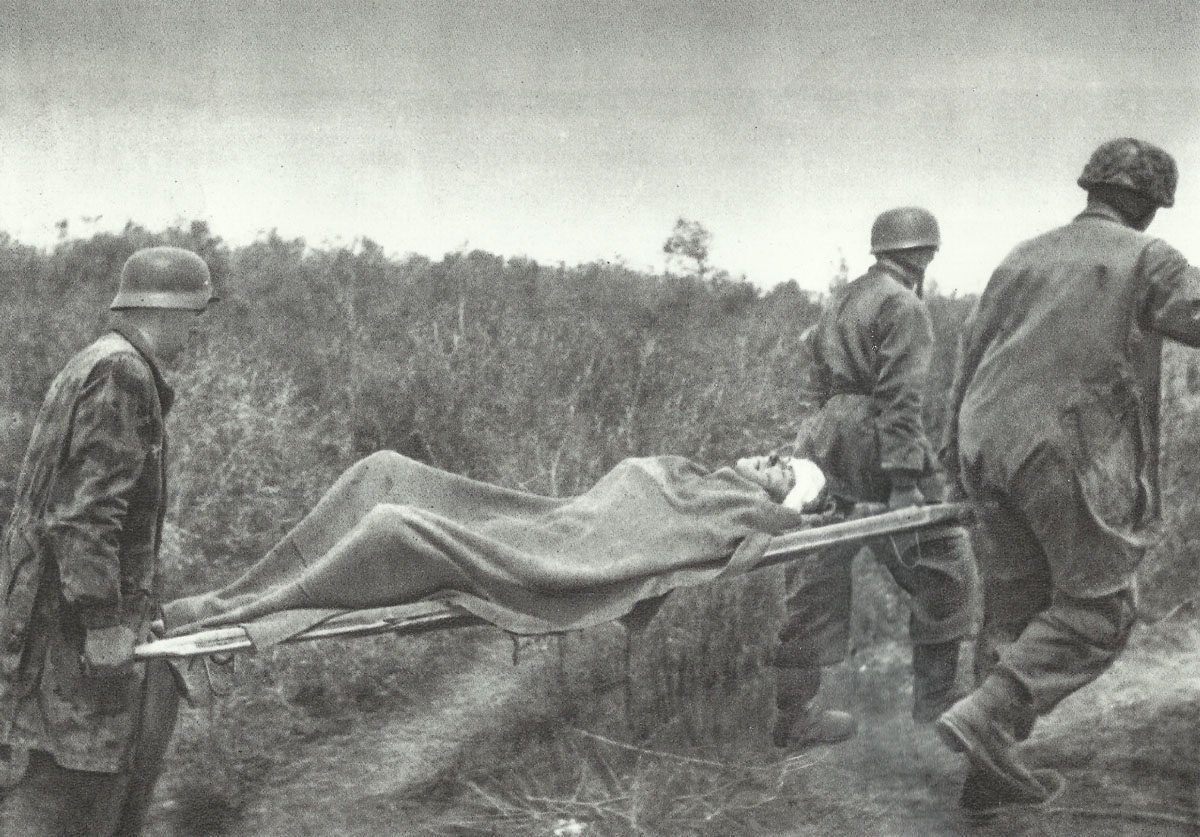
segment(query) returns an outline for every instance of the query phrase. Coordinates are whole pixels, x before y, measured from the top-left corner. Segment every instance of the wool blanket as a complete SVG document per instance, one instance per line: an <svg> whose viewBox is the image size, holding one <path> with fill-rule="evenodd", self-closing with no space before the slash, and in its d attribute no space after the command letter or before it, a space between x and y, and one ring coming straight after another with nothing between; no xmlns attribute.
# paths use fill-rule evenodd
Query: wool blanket
<svg viewBox="0 0 1200 837"><path fill-rule="evenodd" d="M555 498L499 487L435 469L391 452L380 452L349 468L311 511L265 557L225 588L168 603L164 620L171 636L224 625L244 625L257 645L282 640L340 612L401 604L432 598L458 606L512 633L531 634L574 630L617 619L639 604L679 587L709 582L724 573L742 573L762 557L772 537L803 526L800 512L771 501L764 489L731 467L710 470L677 456L625 459L582 496Z"/></svg>

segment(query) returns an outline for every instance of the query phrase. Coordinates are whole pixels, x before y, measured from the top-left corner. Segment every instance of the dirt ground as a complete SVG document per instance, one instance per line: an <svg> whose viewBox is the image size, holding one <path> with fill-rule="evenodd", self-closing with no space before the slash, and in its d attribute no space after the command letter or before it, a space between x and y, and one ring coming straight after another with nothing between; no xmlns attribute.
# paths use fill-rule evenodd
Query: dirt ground
<svg viewBox="0 0 1200 837"><path fill-rule="evenodd" d="M916 728L907 715L908 691L901 694L888 687L903 679L903 657L897 649L860 658L849 681L862 722L861 733L852 743L812 752L811 779L793 805L795 826L780 835L910 835L917 837L966 834L982 837L1020 835L1200 835L1200 634L1194 624L1177 618L1154 626L1140 626L1123 658L1095 684L1073 696L1039 724L1025 751L1029 765L1059 770L1068 781L1062 795L1043 808L1008 811L983 826L970 823L960 815L956 803L966 759L946 751L929 728Z"/></svg>
<svg viewBox="0 0 1200 837"><path fill-rule="evenodd" d="M1139 626L1129 650L1111 671L1041 722L1025 751L1032 766L1057 768L1068 779L1064 794L1043 809L1008 811L985 825L971 825L960 815L956 802L965 760L946 751L929 728L915 728L908 716L910 693L905 649L891 643L858 655L831 679L824 701L851 706L861 718L860 736L842 746L811 750L793 761L793 793L768 814L780 837L859 835L974 835L1200 835L1200 631L1193 613L1181 613L1154 626ZM529 699L547 664L548 656L512 665L510 644L499 638L470 669L455 673L435 686L439 699L396 716L374 715L347 732L314 742L285 770L271 771L253 802L228 834L293 836L338 834L356 837L429 833L455 806L455 799L439 797L429 779L453 770L466 749L483 737L537 723L546 712L542 701ZM169 772L161 788L151 835L177 837L189 832L177 828Z"/></svg>

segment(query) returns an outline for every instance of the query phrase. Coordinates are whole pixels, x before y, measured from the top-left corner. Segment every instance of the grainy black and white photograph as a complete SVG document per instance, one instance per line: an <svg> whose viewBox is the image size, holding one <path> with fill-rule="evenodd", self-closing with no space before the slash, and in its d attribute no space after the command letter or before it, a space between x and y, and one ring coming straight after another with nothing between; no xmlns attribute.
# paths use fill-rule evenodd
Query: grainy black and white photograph
<svg viewBox="0 0 1200 837"><path fill-rule="evenodd" d="M148 0L7 0L0 14L0 834L16 837L511 837L968 837L1200 835L1200 268L1200 6L1186 0L842 0L515 0L164 2Z"/></svg>

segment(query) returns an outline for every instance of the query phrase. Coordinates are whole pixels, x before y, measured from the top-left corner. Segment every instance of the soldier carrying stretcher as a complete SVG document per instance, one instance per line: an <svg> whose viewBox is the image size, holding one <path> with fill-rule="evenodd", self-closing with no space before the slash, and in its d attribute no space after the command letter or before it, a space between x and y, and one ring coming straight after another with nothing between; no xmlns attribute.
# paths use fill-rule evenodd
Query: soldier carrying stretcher
<svg viewBox="0 0 1200 837"><path fill-rule="evenodd" d="M167 663L134 664L134 644L147 638L159 605L159 552L166 499L166 418L175 396L160 372L184 353L199 316L215 298L207 265L198 255L175 247L154 247L134 252L122 269L111 330L74 356L53 380L37 418L16 487L15 502L0 552L0 749L19 765L28 752L27 765L0 805L0 834L29 836L139 834L176 718L179 694Z"/></svg>
<svg viewBox="0 0 1200 837"><path fill-rule="evenodd" d="M834 293L807 339L812 358L807 392L819 408L803 422L794 452L817 463L829 479L829 492L838 504L885 503L893 510L941 500L943 489L933 451L922 424L922 399L931 359L933 333L921 294L924 274L941 243L937 220L920 207L900 207L878 215L871 232L871 251L878 259L868 272ZM860 544L834 546L820 558L789 569L788 615L774 660L779 713L774 742L784 748L843 741L855 733L855 721L848 713L811 707L821 682L821 668L844 660L849 642L851 611L851 562ZM911 598L910 630L914 684L913 718L920 723L930 723L957 699L956 682L960 641L969 634L977 579L966 529L956 525L925 533L906 547L898 540L880 539L869 549Z"/></svg>
<svg viewBox="0 0 1200 837"><path fill-rule="evenodd" d="M960 803L970 812L986 812L1006 803L1043 803L1062 787L1062 779L1051 771L1031 772L1018 757L1015 745L1030 736L1036 720L1107 670L1127 643L1135 618L1134 575L1160 515L1158 464L1161 355L1163 338L1200 347L1200 272L1170 245L1145 233L1159 208L1172 207L1178 174L1173 158L1162 149L1141 140L1121 137L1098 146L1077 181L1088 193L1086 209L1070 223L1017 246L994 272L964 331L942 458L960 489L979 505L979 557L985 592L984 619L976 657L981 685L937 721L938 730L953 749L965 752L971 761Z"/></svg>

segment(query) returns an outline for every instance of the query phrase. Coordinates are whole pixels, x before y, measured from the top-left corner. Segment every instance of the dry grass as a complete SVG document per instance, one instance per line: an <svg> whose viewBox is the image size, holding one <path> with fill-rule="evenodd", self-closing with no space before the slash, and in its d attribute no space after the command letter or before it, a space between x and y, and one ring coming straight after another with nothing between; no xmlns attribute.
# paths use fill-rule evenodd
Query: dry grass
<svg viewBox="0 0 1200 837"><path fill-rule="evenodd" d="M776 756L764 761L762 753L748 750L736 754L732 747L651 749L572 728L544 744L529 746L505 772L482 779L462 779L464 812L453 822L438 827L441 834L551 834L570 830L600 837L627 835L708 835L747 834L760 829L758 813L785 795L788 765ZM732 760L739 755L747 761Z"/></svg>

